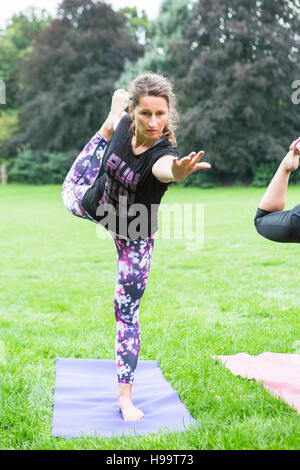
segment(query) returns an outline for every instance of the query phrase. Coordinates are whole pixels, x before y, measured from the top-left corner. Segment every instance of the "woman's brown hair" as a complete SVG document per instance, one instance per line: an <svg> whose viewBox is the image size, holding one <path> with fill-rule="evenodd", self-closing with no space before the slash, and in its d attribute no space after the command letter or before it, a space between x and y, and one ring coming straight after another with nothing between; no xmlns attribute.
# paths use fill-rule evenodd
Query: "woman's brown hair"
<svg viewBox="0 0 300 470"><path fill-rule="evenodd" d="M170 81L163 76L152 72L148 72L138 76L132 81L129 87L129 93L130 97L129 102L133 109L139 104L140 97L144 95L164 97L167 102L169 110L169 119L163 130L162 136L168 139L173 146L177 145L174 131L178 118L178 114L176 108L176 99L172 89L172 85ZM132 122L131 127L133 134L135 131L135 123Z"/></svg>

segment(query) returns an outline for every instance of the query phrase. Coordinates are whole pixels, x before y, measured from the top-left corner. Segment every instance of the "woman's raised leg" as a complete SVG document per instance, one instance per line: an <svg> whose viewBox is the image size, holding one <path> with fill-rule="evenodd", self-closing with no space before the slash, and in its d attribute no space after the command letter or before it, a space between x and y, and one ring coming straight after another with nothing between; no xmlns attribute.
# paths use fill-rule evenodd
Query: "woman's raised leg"
<svg viewBox="0 0 300 470"><path fill-rule="evenodd" d="M101 167L102 159L108 142L98 131L88 144L84 148L75 161L68 173L64 181L62 189L62 198L65 205L68 210L75 215L84 218L89 218L81 203L83 197L88 188L93 184L99 173Z"/></svg>
<svg viewBox="0 0 300 470"><path fill-rule="evenodd" d="M84 195L88 188L93 184L99 173L104 153L109 140L125 110L128 104L128 94L124 89L119 89L115 91L112 99L111 108L108 116L101 128L84 148L75 161L68 173L63 184L62 191L62 198L65 205L70 212L79 217L90 219L83 207L81 202Z"/></svg>

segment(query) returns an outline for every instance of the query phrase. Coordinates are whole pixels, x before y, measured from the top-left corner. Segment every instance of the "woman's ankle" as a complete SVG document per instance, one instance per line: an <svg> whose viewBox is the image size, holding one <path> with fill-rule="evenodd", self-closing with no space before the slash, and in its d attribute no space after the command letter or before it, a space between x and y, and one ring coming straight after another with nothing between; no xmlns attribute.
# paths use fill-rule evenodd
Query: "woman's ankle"
<svg viewBox="0 0 300 470"><path fill-rule="evenodd" d="M299 155L295 154L297 153L292 150L289 150L289 151L283 159L280 165L280 167L282 167L285 172L290 173L298 168L299 162Z"/></svg>
<svg viewBox="0 0 300 470"><path fill-rule="evenodd" d="M123 383L119 383L118 398L127 398L131 399L132 393L132 384Z"/></svg>

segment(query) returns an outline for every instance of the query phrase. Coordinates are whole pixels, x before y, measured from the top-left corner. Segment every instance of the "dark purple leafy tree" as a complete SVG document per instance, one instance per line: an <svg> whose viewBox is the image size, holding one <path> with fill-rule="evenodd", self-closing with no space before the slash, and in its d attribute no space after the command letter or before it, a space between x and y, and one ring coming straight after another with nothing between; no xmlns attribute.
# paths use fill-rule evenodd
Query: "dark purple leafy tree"
<svg viewBox="0 0 300 470"><path fill-rule="evenodd" d="M173 53L176 60L176 84L182 115L179 131L179 140L183 153L193 150L204 149L207 153L207 158L213 165L212 172L223 180L250 182L259 163L267 163L282 158L291 140L299 135L299 108L291 100L293 81L300 78L299 57L299 38L300 32L299 1L293 2L286 0L263 0L259 1L245 0L201 0L195 4L192 21L183 40L173 44ZM204 177L198 174L193 175L195 180Z"/></svg>
<svg viewBox="0 0 300 470"><path fill-rule="evenodd" d="M21 63L20 78L23 88L19 96L20 113L19 118L20 131L12 143L17 147L28 143L32 149L59 152L67 152L73 149L80 150L100 126L108 112L115 82L122 72L125 58L133 61L143 54L143 47L133 41L125 27L126 17L112 10L110 6L100 1L86 0L64 0L59 7L57 18L53 20L50 27L40 33L36 46L30 55L27 55Z"/></svg>

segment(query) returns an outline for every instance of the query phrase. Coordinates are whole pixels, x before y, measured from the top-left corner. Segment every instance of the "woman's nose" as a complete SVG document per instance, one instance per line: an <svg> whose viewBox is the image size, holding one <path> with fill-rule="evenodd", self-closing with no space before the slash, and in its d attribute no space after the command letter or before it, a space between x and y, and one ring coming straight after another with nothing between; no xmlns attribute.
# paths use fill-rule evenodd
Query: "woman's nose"
<svg viewBox="0 0 300 470"><path fill-rule="evenodd" d="M151 118L150 123L149 121L149 126L152 127L156 128L155 127L157 123L157 122L156 118Z"/></svg>

